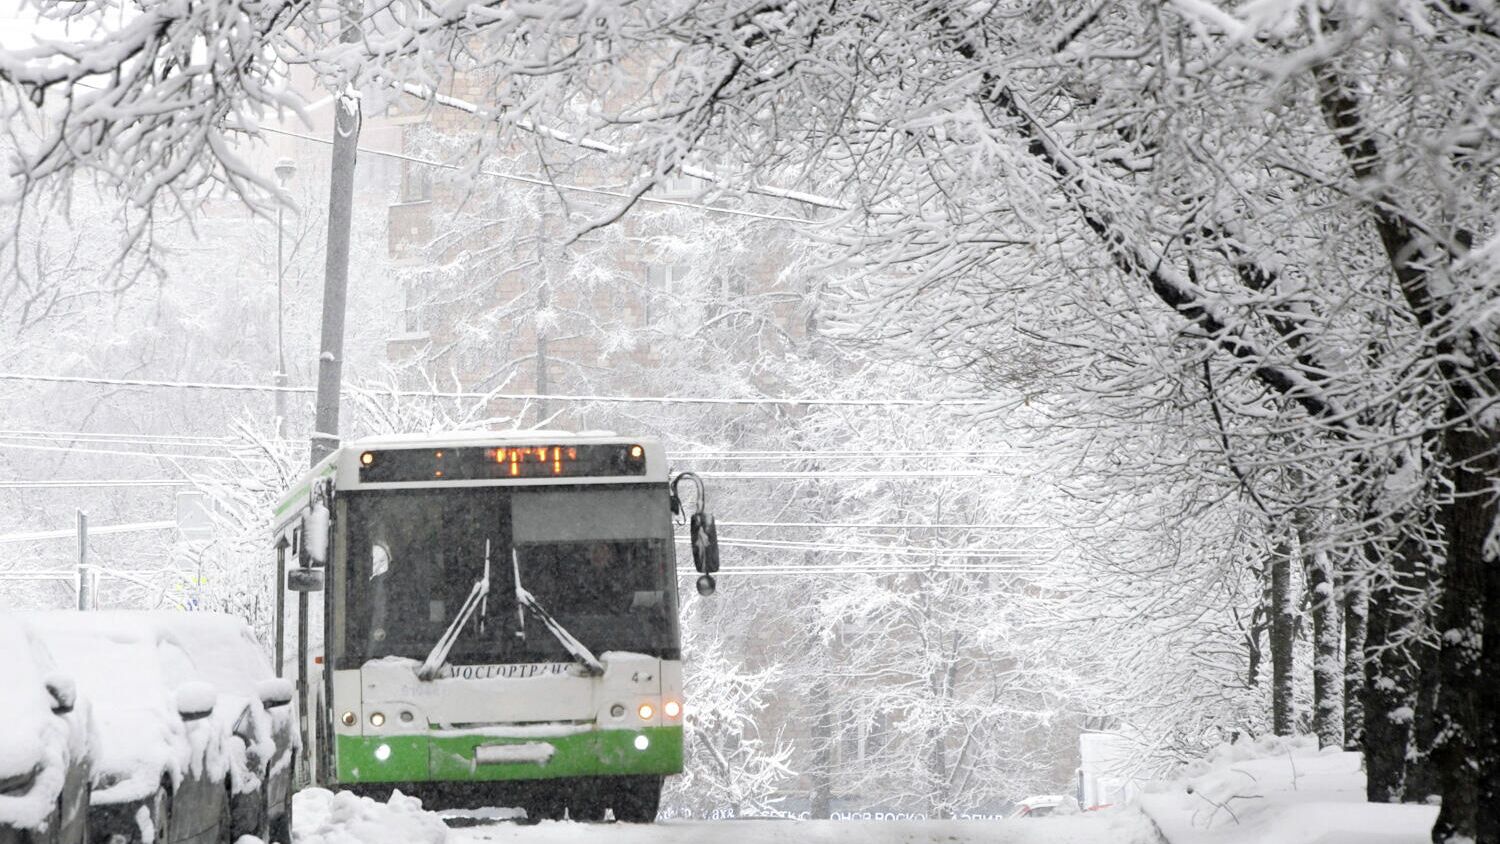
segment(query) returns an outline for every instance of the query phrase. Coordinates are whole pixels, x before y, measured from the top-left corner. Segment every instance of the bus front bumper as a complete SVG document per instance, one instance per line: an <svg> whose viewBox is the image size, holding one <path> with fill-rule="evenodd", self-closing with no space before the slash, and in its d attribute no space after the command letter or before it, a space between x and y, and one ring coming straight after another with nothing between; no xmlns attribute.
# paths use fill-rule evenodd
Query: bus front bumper
<svg viewBox="0 0 1500 844"><path fill-rule="evenodd" d="M598 730L557 737L517 739L482 735L436 736L421 734L377 736L337 735L337 770L339 783L399 783L433 781L507 781L648 774L665 775L680 773L683 767L683 728L679 726L658 726L629 730Z"/></svg>

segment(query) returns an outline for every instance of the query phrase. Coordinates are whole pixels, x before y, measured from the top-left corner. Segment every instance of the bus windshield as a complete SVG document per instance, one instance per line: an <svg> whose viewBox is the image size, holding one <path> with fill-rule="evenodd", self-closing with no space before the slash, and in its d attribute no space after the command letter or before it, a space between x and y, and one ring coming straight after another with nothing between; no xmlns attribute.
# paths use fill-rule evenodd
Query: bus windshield
<svg viewBox="0 0 1500 844"><path fill-rule="evenodd" d="M485 568L486 541L490 549L491 588L480 607L459 634L446 660L452 665L572 661L574 657L532 612L517 603L514 574L554 619L596 655L615 649L676 659L678 647L676 587L669 508L666 487L631 486L501 487L354 492L340 496L338 532L344 546L341 627L336 633L335 656L348 666L391 655L423 660L447 630Z"/></svg>

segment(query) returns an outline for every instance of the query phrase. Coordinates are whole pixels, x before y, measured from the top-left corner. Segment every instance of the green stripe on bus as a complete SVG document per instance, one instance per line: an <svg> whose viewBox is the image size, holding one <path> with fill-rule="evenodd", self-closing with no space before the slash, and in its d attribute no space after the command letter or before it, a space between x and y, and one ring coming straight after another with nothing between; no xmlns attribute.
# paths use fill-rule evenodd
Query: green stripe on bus
<svg viewBox="0 0 1500 844"><path fill-rule="evenodd" d="M683 730L679 725L628 730L603 730L552 738L503 739L479 735L454 737L337 735L337 770L340 783L531 780L565 777L634 774L679 774L683 768ZM479 745L549 743L556 749L546 764L524 763L476 764L474 748ZM642 735L650 742L644 751L636 747L636 739ZM389 749L383 760L376 755L382 745Z"/></svg>
<svg viewBox="0 0 1500 844"><path fill-rule="evenodd" d="M299 506L305 502L305 497L308 492L311 482L310 481L301 484L283 497L279 505L274 511L273 516L279 516L289 508L295 505ZM318 480L335 475L336 466L330 466L327 470L316 476L313 480Z"/></svg>

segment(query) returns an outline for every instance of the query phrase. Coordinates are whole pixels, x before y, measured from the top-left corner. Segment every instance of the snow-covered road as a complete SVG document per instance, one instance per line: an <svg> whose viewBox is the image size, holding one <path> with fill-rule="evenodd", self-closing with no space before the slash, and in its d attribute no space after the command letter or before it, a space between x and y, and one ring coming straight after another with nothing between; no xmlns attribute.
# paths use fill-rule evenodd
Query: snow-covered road
<svg viewBox="0 0 1500 844"><path fill-rule="evenodd" d="M510 809L476 813L436 813L424 811L417 801L398 796L388 805L348 794L312 789L297 795L296 844L460 844L464 842L500 842L520 844L716 844L823 844L1025 844L1156 844L1160 841L1148 819L1133 809L1068 817L1004 821L982 820L948 821L813 821L791 820L665 821L650 825L543 822L534 826L518 826Z"/></svg>
<svg viewBox="0 0 1500 844"><path fill-rule="evenodd" d="M849 842L863 844L1067 844L1153 844L1157 841L1142 817L1135 815L1117 818L1091 817L1003 821L806 821L782 820L670 821L652 825L586 824L545 822L529 828L509 824L453 829L447 841L515 842L519 844L605 844L788 844Z"/></svg>

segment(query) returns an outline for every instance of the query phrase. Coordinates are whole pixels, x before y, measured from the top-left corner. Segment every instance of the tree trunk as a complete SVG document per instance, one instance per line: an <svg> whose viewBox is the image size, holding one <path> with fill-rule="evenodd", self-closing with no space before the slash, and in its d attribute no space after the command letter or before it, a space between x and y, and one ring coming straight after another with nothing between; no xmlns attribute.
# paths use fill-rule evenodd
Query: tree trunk
<svg viewBox="0 0 1500 844"><path fill-rule="evenodd" d="M1364 653L1367 639L1369 591L1365 580L1359 572L1345 571L1343 577L1342 592L1343 602L1344 662L1343 720L1344 728L1344 749L1357 751L1364 749L1364 725L1363 696L1365 665Z"/></svg>
<svg viewBox="0 0 1500 844"><path fill-rule="evenodd" d="M1442 792L1442 806L1431 836L1434 844L1445 844L1456 837L1494 843L1495 835L1482 839L1479 835L1479 779L1496 772L1484 763L1478 743L1481 728L1479 684L1487 679L1492 684L1499 678L1482 676L1482 636L1485 626L1484 542L1495 516L1487 479L1473 465L1485 451L1484 439L1465 426L1449 431L1444 444L1454 499L1442 507L1441 516L1447 542L1442 611L1440 621L1439 688L1436 743L1431 753ZM1448 421L1462 425L1463 411L1456 400L1450 403ZM1493 725L1494 712L1485 717ZM1485 790L1493 792L1493 782Z"/></svg>
<svg viewBox="0 0 1500 844"><path fill-rule="evenodd" d="M1481 717L1478 727L1479 775L1477 779L1477 823L1479 844L1495 844L1500 841L1500 553L1493 542L1485 542L1483 565L1484 604L1478 615L1483 619L1481 663L1476 688L1477 704ZM1487 493L1478 504L1480 523L1486 526L1485 537L1489 537L1500 516L1500 505L1492 493Z"/></svg>
<svg viewBox="0 0 1500 844"><path fill-rule="evenodd" d="M1367 800L1376 803L1399 803L1405 795L1407 757L1411 736L1414 675L1406 648L1390 644L1404 626L1406 610L1400 599L1415 561L1424 550L1419 538L1407 536L1399 542L1389 565L1382 565L1383 550L1375 546L1370 547L1372 569L1377 573L1370 590L1363 698L1365 763L1367 775Z"/></svg>
<svg viewBox="0 0 1500 844"><path fill-rule="evenodd" d="M813 765L808 774L812 789L810 799L812 819L829 819L831 812L834 727L834 719L830 699L830 691L826 681L819 679L813 684L810 697L814 720L811 726L810 735L813 751Z"/></svg>
<svg viewBox="0 0 1500 844"><path fill-rule="evenodd" d="M1341 747L1344 740L1340 697L1344 666L1340 659L1340 634L1337 615L1338 601L1335 593L1330 563L1326 552L1308 550L1313 537L1305 530L1299 531L1313 626L1314 659L1313 674L1314 708L1312 727L1321 747Z"/></svg>
<svg viewBox="0 0 1500 844"><path fill-rule="evenodd" d="M1413 726L1412 751L1408 753L1408 768L1404 797L1407 802L1423 802L1440 794L1441 786L1432 758L1431 751L1437 739L1437 714L1439 687L1438 652L1425 643L1413 643L1412 648L1418 668L1415 699L1416 718Z"/></svg>
<svg viewBox="0 0 1500 844"><path fill-rule="evenodd" d="M1295 632L1295 619L1292 600L1291 575L1291 551L1286 542L1279 542L1273 550L1270 561L1271 590L1270 601L1271 626L1270 647L1272 662L1272 710L1273 732L1280 737L1292 735L1294 720L1293 704L1294 676L1292 663Z"/></svg>

